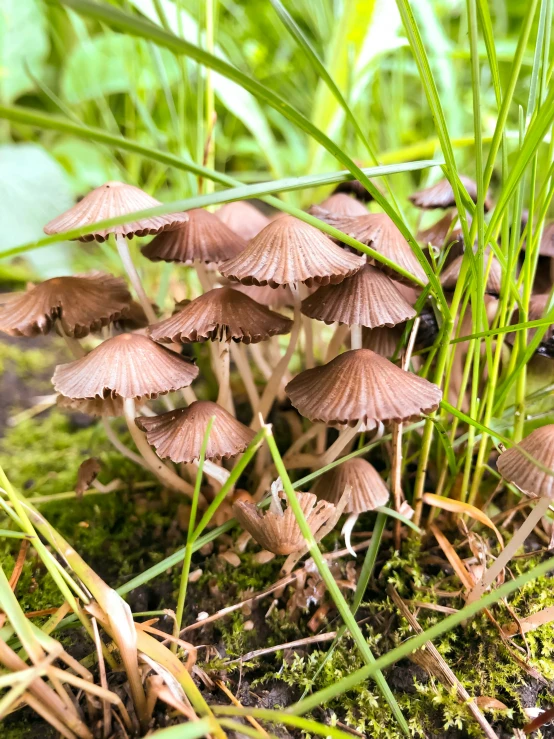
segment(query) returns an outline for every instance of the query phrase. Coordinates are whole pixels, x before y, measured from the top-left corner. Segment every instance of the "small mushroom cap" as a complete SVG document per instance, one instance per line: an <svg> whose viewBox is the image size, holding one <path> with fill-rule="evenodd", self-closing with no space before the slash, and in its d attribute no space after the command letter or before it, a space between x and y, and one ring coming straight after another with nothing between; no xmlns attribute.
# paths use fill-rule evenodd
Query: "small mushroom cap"
<svg viewBox="0 0 554 739"><path fill-rule="evenodd" d="M175 342L234 341L248 344L263 341L274 335L289 333L293 324L291 320L256 302L246 295L229 287L223 287L210 290L192 301L180 311L169 318L150 327L150 335L154 340L166 343Z"/></svg>
<svg viewBox="0 0 554 739"><path fill-rule="evenodd" d="M131 296L123 280L100 272L95 272L85 275L58 277L44 281L9 301L0 311L0 330L12 336L32 336L49 333L55 321L59 320L66 335L78 338L82 338L119 318L128 311L131 303Z"/></svg>
<svg viewBox="0 0 554 739"><path fill-rule="evenodd" d="M128 309L121 317L114 321L115 326L119 331L126 332L134 331L145 328L150 324L142 306L138 301L132 300ZM157 306L153 306L156 313L157 311Z"/></svg>
<svg viewBox="0 0 554 739"><path fill-rule="evenodd" d="M74 399L103 399L108 397L135 398L154 398L159 395L174 391L190 385L198 374L198 368L174 352L156 343L146 336L126 333L106 340L83 358L56 367L53 378L54 389L66 397Z"/></svg>
<svg viewBox="0 0 554 739"><path fill-rule="evenodd" d="M230 286L234 289L246 295L254 300L258 303L274 309L293 306L294 300L292 293L289 287L285 286L278 288L273 288L268 285L263 286L251 285L244 285L241 283L231 283Z"/></svg>
<svg viewBox="0 0 554 739"><path fill-rule="evenodd" d="M361 242L372 247L376 251L393 261L424 283L428 282L427 277L422 267L413 253L408 243L390 217L384 213L365 213L367 214L354 217L337 217L329 221L332 225ZM377 262L377 267L397 280L405 281L398 273Z"/></svg>
<svg viewBox="0 0 554 739"><path fill-rule="evenodd" d="M329 216L351 216L366 215L368 212L366 207L356 198L341 192L337 192L327 198L319 204L311 206L308 212L326 223Z"/></svg>
<svg viewBox="0 0 554 739"><path fill-rule="evenodd" d="M218 264L241 253L246 247L246 241L228 227L215 215L206 210L200 208L187 211L188 220L177 227L159 234L142 251L143 255L152 261L176 262L189 265L196 261L208 264Z"/></svg>
<svg viewBox="0 0 554 739"><path fill-rule="evenodd" d="M392 326L410 319L416 315L415 311L404 299L390 278L372 265L365 265L361 270L337 285L322 286L302 302L302 311L305 315L329 324L336 322L349 325L359 325L371 328L382 326Z"/></svg>
<svg viewBox="0 0 554 739"><path fill-rule="evenodd" d="M284 388L294 407L305 417L312 421L319 421L329 424L346 424L354 426L361 422L369 425L374 422L402 422L417 418L423 413L431 412L437 408L443 395L439 387L418 376L397 367L388 360L368 349L346 351L325 365L304 371L297 376Z"/></svg>
<svg viewBox="0 0 554 739"><path fill-rule="evenodd" d="M226 204L217 210L215 214L221 222L247 242L259 233L270 221L268 217L248 201L235 201Z"/></svg>
<svg viewBox="0 0 554 739"><path fill-rule="evenodd" d="M190 406L172 411L153 417L140 417L136 419L136 425L146 433L148 443L152 445L160 458L168 458L177 463L191 463L199 458L202 445L210 419L215 417L210 434L206 451L206 459L213 460L232 457L245 450L254 437L255 432L235 419L232 415L216 403L208 401L194 401Z"/></svg>
<svg viewBox="0 0 554 739"><path fill-rule="evenodd" d="M554 498L554 478L535 464L523 451L549 469L554 470L554 424L550 424L535 430L520 442L502 454L497 461L497 469L505 479L513 483L526 492L541 497Z"/></svg>
<svg viewBox="0 0 554 739"><path fill-rule="evenodd" d="M419 231L417 236L418 240L426 246L429 244L437 248L442 248L451 244L458 243L463 245L463 236L461 226L458 219L458 215L456 211L449 211L436 222L426 229ZM454 221L454 225L451 231L450 230ZM448 233L448 241L446 241Z"/></svg>
<svg viewBox="0 0 554 739"><path fill-rule="evenodd" d="M444 270L441 275L441 284L444 289L448 291L454 290L459 279L463 258L463 254L451 262ZM501 289L502 275L501 265L497 259L493 257L491 263L487 281L485 288L486 292L493 295L498 295ZM488 256L486 252L483 261L483 274L485 274L488 266Z"/></svg>
<svg viewBox="0 0 554 739"><path fill-rule="evenodd" d="M443 179L433 185L417 192L410 196L409 199L416 207L423 209L445 209L453 207L456 205L453 188L447 179ZM461 175L460 180L466 189L469 196L474 203L477 201L477 184L471 178ZM488 193L485 199L485 211L489 211L492 206Z"/></svg>
<svg viewBox="0 0 554 739"><path fill-rule="evenodd" d="M337 185L334 191L334 194L345 194L352 195L359 200L366 202L373 200L373 196L371 194L359 180L354 179L342 182Z"/></svg>
<svg viewBox="0 0 554 739"><path fill-rule="evenodd" d="M115 181L111 181L93 190L74 206L48 223L44 228L46 234L55 234L83 227L87 227L99 221L141 211L161 205L161 202L150 196L138 187ZM85 242L94 241L103 242L112 234L129 238L157 233L168 228L172 228L188 219L187 213L175 213L170 215L153 216L125 224L101 229L77 239Z"/></svg>
<svg viewBox="0 0 554 739"><path fill-rule="evenodd" d="M245 251L219 266L221 273L229 279L249 285L269 285L274 288L284 285L303 283L307 285L337 283L360 269L363 265L364 259L347 252L340 248L318 229L292 216L285 215L271 222L249 243Z"/></svg>
<svg viewBox="0 0 554 739"><path fill-rule="evenodd" d="M307 545L291 508L287 505L282 515L271 510L263 511L251 503L239 500L232 505L235 516L243 528L251 534L258 544L269 551L279 555L287 555L300 551ZM318 501L314 493L297 493L297 498L311 531L314 535L331 517L335 511L335 506L327 501Z"/></svg>
<svg viewBox="0 0 554 739"><path fill-rule="evenodd" d="M389 491L380 475L370 463L364 459L358 457L349 460L333 468L318 478L311 490L319 500L326 500L334 504L338 503L346 488L350 485L351 493L344 512L361 514L386 504L389 499Z"/></svg>
<svg viewBox="0 0 554 739"><path fill-rule="evenodd" d="M57 405L62 408L97 417L119 417L124 415L124 406L123 399L118 396L114 397L109 396L105 398L83 399L74 399L68 398L62 395L58 395L56 399Z"/></svg>

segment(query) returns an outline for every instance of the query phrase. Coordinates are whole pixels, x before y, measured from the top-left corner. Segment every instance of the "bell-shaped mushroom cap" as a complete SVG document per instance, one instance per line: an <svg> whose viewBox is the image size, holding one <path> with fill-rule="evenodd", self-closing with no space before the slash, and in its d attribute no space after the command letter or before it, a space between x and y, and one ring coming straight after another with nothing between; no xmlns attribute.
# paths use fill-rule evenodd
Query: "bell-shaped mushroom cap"
<svg viewBox="0 0 554 739"><path fill-rule="evenodd" d="M417 207L423 209L445 209L453 207L456 205L453 188L447 179L443 179L435 184L411 195L408 199ZM461 175L460 180L467 191L469 196L473 202L477 202L477 184L471 178ZM492 205L488 193L485 199L485 212L490 209Z"/></svg>
<svg viewBox="0 0 554 739"><path fill-rule="evenodd" d="M148 443L152 445L161 459L168 458L177 463L191 463L199 458L202 445L210 419L215 417L209 437L206 452L206 459L213 460L232 457L245 450L254 437L255 432L238 421L222 407L216 403L208 401L194 401L190 406L172 411L153 417L140 417L136 419L136 425L146 433Z"/></svg>
<svg viewBox="0 0 554 739"><path fill-rule="evenodd" d="M123 399L119 397L113 397L109 396L105 398L83 399L74 399L68 398L62 395L58 395L56 399L57 405L65 409L75 411L97 417L119 417L123 415L124 411Z"/></svg>
<svg viewBox="0 0 554 739"><path fill-rule="evenodd" d="M362 333L363 340L362 343L363 347L371 350L377 354L388 359L392 358L395 354L404 329L402 325L391 327L380 327L372 329L364 329Z"/></svg>
<svg viewBox="0 0 554 739"><path fill-rule="evenodd" d="M142 306L138 301L132 300L128 309L122 316L114 321L114 327L122 332L130 332L145 328L150 324ZM156 313L158 309L157 306L153 306Z"/></svg>
<svg viewBox="0 0 554 739"><path fill-rule="evenodd" d="M106 340L83 358L56 367L53 378L54 390L69 398L76 399L88 399L118 397L129 399L150 398L180 389L191 384L198 374L198 368L174 352L139 334L130 334L126 333Z"/></svg>
<svg viewBox="0 0 554 739"><path fill-rule="evenodd" d="M189 265L196 261L208 264L218 264L241 253L246 247L246 241L228 227L215 215L203 209L194 209L187 212L188 220L174 229L161 233L142 249L143 255L152 261L176 262Z"/></svg>
<svg viewBox="0 0 554 739"><path fill-rule="evenodd" d="M248 344L263 341L274 335L289 333L292 327L292 321L285 317L256 302L246 295L229 287L223 287L210 290L192 301L180 311L167 319L150 327L150 336L156 341L167 343L175 342L234 341Z"/></svg>
<svg viewBox="0 0 554 739"><path fill-rule="evenodd" d="M291 216L285 215L269 223L249 244L245 251L221 265L220 270L227 278L245 284L264 285L268 284L272 287L302 283L307 285L337 283L360 269L364 262L362 258L345 251L332 242L327 236L313 226Z"/></svg>
<svg viewBox="0 0 554 739"><path fill-rule="evenodd" d="M359 200L344 193L338 192L327 198L319 204L311 206L308 212L326 223L330 216L352 216L365 215L368 213L367 209Z"/></svg>
<svg viewBox="0 0 554 739"><path fill-rule="evenodd" d="M246 241L250 240L260 232L270 221L268 217L248 201L236 201L226 204L217 210L215 214L219 219L223 223L230 229Z"/></svg>
<svg viewBox="0 0 554 739"><path fill-rule="evenodd" d="M87 275L56 277L41 283L11 300L0 310L0 330L12 336L32 336L49 333L55 321L59 320L66 335L78 338L86 337L90 332L97 331L122 316L130 308L131 296L123 280L97 271Z"/></svg>
<svg viewBox="0 0 554 739"><path fill-rule="evenodd" d="M279 555L288 555L301 550L307 545L291 508L287 506L282 515L272 510L262 511L251 503L239 500L232 505L235 516L243 528L265 549ZM311 493L297 493L297 498L311 531L314 535L331 517L335 511L335 506L328 502L322 500L318 502L315 495Z"/></svg>
<svg viewBox="0 0 554 739"><path fill-rule="evenodd" d="M540 497L554 498L554 477L536 465L532 459L536 460L546 468L554 471L554 424L550 424L535 430L520 442L502 454L497 461L497 469L505 479L515 484L523 491Z"/></svg>
<svg viewBox="0 0 554 739"><path fill-rule="evenodd" d="M464 254L462 254L451 262L444 270L441 275L440 281L443 288L448 291L454 290L459 278ZM498 295L501 289L502 273L501 265L495 257L493 256L485 288L486 292L493 295ZM485 251L483 262L483 273L486 273L488 262L488 256Z"/></svg>
<svg viewBox="0 0 554 739"><path fill-rule="evenodd" d="M161 202L150 196L137 187L116 181L111 181L97 188L88 194L73 207L48 223L44 228L45 233L54 234L89 226L99 221L141 211L161 205ZM121 225L101 229L77 239L84 242L93 241L103 242L112 234L129 238L157 233L168 228L172 228L188 219L187 213L175 213L170 215L153 216Z"/></svg>
<svg viewBox="0 0 554 739"><path fill-rule="evenodd" d="M349 460L333 468L318 478L311 490L321 500L326 500L334 504L338 503L346 488L350 485L351 491L350 496L344 512L358 514L369 511L386 504L389 498L389 491L381 477L372 465L364 459L358 457Z"/></svg>
<svg viewBox="0 0 554 739"><path fill-rule="evenodd" d="M413 253L408 243L390 217L384 213L367 213L367 214L355 217L337 217L332 221L332 225L361 242L372 247L376 251L396 263L424 283L428 282L427 277L422 267ZM405 281L398 273L376 262L377 267L396 279Z"/></svg>
<svg viewBox="0 0 554 739"><path fill-rule="evenodd" d="M283 286L279 288L273 288L268 285L263 286L251 285L244 285L241 283L231 283L230 286L234 289L248 296L260 304L276 309L294 305L294 299L291 291L288 286Z"/></svg>
<svg viewBox="0 0 554 739"><path fill-rule="evenodd" d="M439 387L418 376L397 367L388 360L367 349L360 349L345 352L323 366L305 370L288 383L285 390L293 405L300 413L311 421L319 421L329 424L346 424L354 426L361 422L368 424L375 422L403 422L437 409L443 394Z"/></svg>
<svg viewBox="0 0 554 739"><path fill-rule="evenodd" d="M361 270L337 285L322 286L302 302L302 311L305 315L329 324L335 322L350 325L359 325L371 328L382 326L392 326L410 319L416 315L415 311L404 299L395 286L392 280L379 270L371 265L365 265Z"/></svg>

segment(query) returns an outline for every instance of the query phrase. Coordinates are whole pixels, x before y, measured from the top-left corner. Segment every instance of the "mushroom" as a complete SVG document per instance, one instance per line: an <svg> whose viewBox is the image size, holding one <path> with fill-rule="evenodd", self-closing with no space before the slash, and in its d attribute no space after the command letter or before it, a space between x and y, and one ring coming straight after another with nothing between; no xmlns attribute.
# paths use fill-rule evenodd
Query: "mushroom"
<svg viewBox="0 0 554 739"><path fill-rule="evenodd" d="M331 219L337 216L351 216L366 215L368 212L366 207L358 200L354 197L342 192L337 192L327 198L319 204L311 206L307 212L326 222Z"/></svg>
<svg viewBox="0 0 554 739"><path fill-rule="evenodd" d="M550 424L534 430L520 442L500 455L497 462L497 468L502 477L517 486L523 492L539 499L526 519L490 567L484 573L481 579L471 591L468 602L477 600L493 582L546 513L554 496L554 424Z"/></svg>
<svg viewBox="0 0 554 739"><path fill-rule="evenodd" d="M402 296L396 288L392 280L379 270L371 265L365 265L360 271L337 285L322 286L302 302L302 311L305 315L328 324L336 322L351 326L351 349L362 349L362 327L373 328L384 326L391 327L410 319L417 315L415 311Z"/></svg>
<svg viewBox="0 0 554 739"><path fill-rule="evenodd" d="M351 532L360 513L371 511L386 504L390 496L389 491L379 474L369 462L357 456L336 466L318 478L311 491L319 498L337 504L346 489L350 486L350 496L345 508L344 512L349 514L342 529L348 551L356 558L356 554L351 546Z"/></svg>
<svg viewBox="0 0 554 739"><path fill-rule="evenodd" d="M229 364L229 344L231 340L248 344L263 341L274 335L289 333L293 324L291 320L257 303L249 297L229 287L224 287L210 290L192 301L183 309L169 318L150 327L150 335L154 340L166 343L177 342L204 342L208 340L218 343L219 350L216 354L219 369L219 388L218 403L230 411ZM250 384L250 376L242 378L246 383Z"/></svg>
<svg viewBox="0 0 554 739"><path fill-rule="evenodd" d="M122 216L161 205L160 201L153 198L137 187L116 181L111 181L92 191L70 209L48 223L44 228L46 234L55 234L74 229L90 226L101 220ZM178 225L189 218L184 212L174 214L148 217L126 224L99 229L78 239L85 242L93 241L104 242L110 235L114 236L117 249L128 277L150 322L157 320L155 314L143 288L140 278L131 258L126 238L155 234Z"/></svg>
<svg viewBox="0 0 554 739"><path fill-rule="evenodd" d="M448 291L454 290L459 279L463 259L464 255L462 254L451 262L441 274L441 284L443 288ZM490 261L490 267L485 288L486 292L493 295L498 295L501 289L502 275L502 269L500 263L493 255ZM486 250L484 255L483 264L483 276L487 274L490 251Z"/></svg>
<svg viewBox="0 0 554 739"><path fill-rule="evenodd" d="M268 217L248 201L234 201L224 205L215 212L216 217L230 229L246 241L250 240L260 232L270 222Z"/></svg>
<svg viewBox="0 0 554 739"><path fill-rule="evenodd" d="M100 272L93 272L85 275L58 277L47 280L16 296L6 303L0 311L0 330L12 336L32 336L49 333L54 326L58 327L63 336L79 339L99 330L103 327L127 314L131 304L131 296L123 280Z"/></svg>
<svg viewBox="0 0 554 739"><path fill-rule="evenodd" d="M161 459L169 458L176 463L191 463L199 459L202 445L210 419L215 417L210 433L205 458L211 460L227 459L243 452L255 436L255 432L238 421L220 405L209 401L195 401L190 406L152 417L137 417L136 422L137 426L146 433L147 442L153 446Z"/></svg>
<svg viewBox="0 0 554 739"><path fill-rule="evenodd" d="M198 368L174 352L139 334L122 334L105 341L82 358L56 367L52 381L56 392L73 401L86 401L102 413L107 412L102 407L104 401L109 400L115 405L114 410L118 410L122 401L123 410L131 436L149 468L165 485L190 495L191 488L156 457L146 440L135 424L135 401L152 398L189 386L198 374Z"/></svg>
<svg viewBox="0 0 554 739"><path fill-rule="evenodd" d="M456 203L452 186L447 179L443 179L431 186L410 195L409 199L416 207L427 210L438 209L448 209L456 206ZM473 202L477 202L477 185L475 181L465 175L460 175L459 179ZM484 205L486 211L490 210L492 204L487 193Z"/></svg>
<svg viewBox="0 0 554 739"><path fill-rule="evenodd" d="M355 198L364 202L369 202L374 199L371 194L359 180L354 179L352 180L347 180L338 184L334 190L334 194L342 194L353 195Z"/></svg>
<svg viewBox="0 0 554 739"><path fill-rule="evenodd" d="M359 270L364 265L364 259L344 251L316 228L288 215L284 215L269 223L249 244L245 251L220 266L221 273L229 279L248 285L269 285L273 288L289 286L294 296L294 323L288 348L275 367L262 395L258 409L258 414L265 418L272 404L295 348L300 328L301 314L298 286L301 282L307 285L337 283Z"/></svg>
<svg viewBox="0 0 554 739"><path fill-rule="evenodd" d="M369 246L378 252L406 270L423 283L427 283L427 277L423 268L412 251L408 243L390 217L384 213L367 213L359 216L336 216L328 222L348 235ZM376 261L374 265L399 281L411 283L396 272Z"/></svg>
<svg viewBox="0 0 554 739"><path fill-rule="evenodd" d="M241 525L264 549L279 555L288 555L302 551L306 547L306 542L291 507L287 505L284 511L279 496L273 493L270 506L267 511L263 511L251 503L239 500L233 504L233 513ZM333 504L323 500L317 501L317 497L312 493L296 493L301 508L311 532L315 535L329 520L337 510Z"/></svg>

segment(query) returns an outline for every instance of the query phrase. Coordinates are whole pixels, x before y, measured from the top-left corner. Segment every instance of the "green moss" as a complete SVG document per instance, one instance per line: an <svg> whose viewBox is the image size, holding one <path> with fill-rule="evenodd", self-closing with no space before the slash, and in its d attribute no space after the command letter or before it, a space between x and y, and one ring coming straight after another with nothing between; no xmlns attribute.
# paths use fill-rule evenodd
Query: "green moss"
<svg viewBox="0 0 554 739"><path fill-rule="evenodd" d="M54 352L50 350L40 349L22 349L17 345L0 342L0 373L4 372L8 369L12 369L17 375L23 379L30 379L43 371L48 366L55 364L56 356Z"/></svg>

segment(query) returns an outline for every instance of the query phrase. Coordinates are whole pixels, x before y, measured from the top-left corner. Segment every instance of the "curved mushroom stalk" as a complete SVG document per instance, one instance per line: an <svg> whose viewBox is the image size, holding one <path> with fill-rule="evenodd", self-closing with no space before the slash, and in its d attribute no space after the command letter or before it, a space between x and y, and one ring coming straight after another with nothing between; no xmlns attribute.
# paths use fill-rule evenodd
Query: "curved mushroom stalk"
<svg viewBox="0 0 554 739"><path fill-rule="evenodd" d="M115 241L117 250L126 273L136 294L139 301L150 324L156 322L157 317L148 298L137 270L131 257L127 239L119 235L115 235Z"/></svg>
<svg viewBox="0 0 554 739"><path fill-rule="evenodd" d="M351 545L351 534L359 516L359 513L351 513L347 518L341 530L341 534L343 535L345 542L346 548L351 555L356 559L356 553Z"/></svg>

